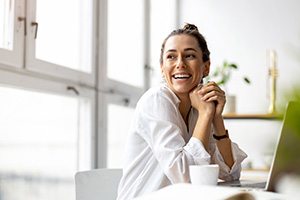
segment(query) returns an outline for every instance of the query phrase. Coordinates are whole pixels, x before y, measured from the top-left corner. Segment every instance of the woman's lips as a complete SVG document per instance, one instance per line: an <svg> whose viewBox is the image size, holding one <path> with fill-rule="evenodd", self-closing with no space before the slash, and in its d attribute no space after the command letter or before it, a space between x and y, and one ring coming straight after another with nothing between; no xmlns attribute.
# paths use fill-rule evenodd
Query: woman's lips
<svg viewBox="0 0 300 200"><path fill-rule="evenodd" d="M193 75L189 74L174 74L172 77L175 79L188 79Z"/></svg>

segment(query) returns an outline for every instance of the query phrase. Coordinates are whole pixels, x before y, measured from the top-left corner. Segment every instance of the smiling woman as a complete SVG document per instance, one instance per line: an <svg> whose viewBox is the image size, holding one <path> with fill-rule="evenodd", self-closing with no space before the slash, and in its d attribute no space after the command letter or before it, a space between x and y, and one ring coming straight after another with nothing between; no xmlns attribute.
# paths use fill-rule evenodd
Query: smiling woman
<svg viewBox="0 0 300 200"><path fill-rule="evenodd" d="M129 131L125 155L125 161L122 178L119 186L118 199L130 199L158 190L168 185L185 182L190 183L189 166L215 163L220 166L219 178L226 180L240 179L241 163L247 156L238 146L229 139L228 133L223 124L222 111L225 104L225 93L213 82L202 85L202 78L208 75L210 66L209 51L205 40L195 25L187 24L184 28L173 31L164 41L161 50L161 57L160 62L162 75L165 79L165 82L148 90L138 102L134 115L132 125Z"/></svg>

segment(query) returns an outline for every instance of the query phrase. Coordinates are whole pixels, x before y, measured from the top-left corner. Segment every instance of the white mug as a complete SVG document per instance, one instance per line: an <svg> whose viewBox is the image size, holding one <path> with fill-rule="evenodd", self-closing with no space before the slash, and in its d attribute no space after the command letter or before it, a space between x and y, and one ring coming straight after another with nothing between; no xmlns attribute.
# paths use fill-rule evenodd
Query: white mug
<svg viewBox="0 0 300 200"><path fill-rule="evenodd" d="M189 166L190 174L190 179L192 184L199 185L217 185L219 173L219 165L215 164L211 164L209 165L191 165Z"/></svg>

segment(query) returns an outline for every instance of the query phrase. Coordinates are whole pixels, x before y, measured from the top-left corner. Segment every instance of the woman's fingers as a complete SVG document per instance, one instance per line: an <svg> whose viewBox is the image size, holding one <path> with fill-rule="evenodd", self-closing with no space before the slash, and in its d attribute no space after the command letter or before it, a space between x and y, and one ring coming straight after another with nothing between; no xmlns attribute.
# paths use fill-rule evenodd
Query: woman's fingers
<svg viewBox="0 0 300 200"><path fill-rule="evenodd" d="M208 82L207 84L203 85L203 86L200 91L201 94L203 94L207 93L211 91L217 91L224 94L225 96L225 93L216 83L212 81L213 82Z"/></svg>
<svg viewBox="0 0 300 200"><path fill-rule="evenodd" d="M217 116L222 115L223 109L225 105L226 101L226 95L224 91L214 82L209 82L203 86L200 90L199 93L203 95L204 96L200 99L203 101L208 102L215 102L216 104L215 116Z"/></svg>
<svg viewBox="0 0 300 200"><path fill-rule="evenodd" d="M224 101L226 98L225 94L221 93L217 91L213 91L206 93L201 99L201 100L209 102L214 101L216 101L221 102L219 101Z"/></svg>
<svg viewBox="0 0 300 200"><path fill-rule="evenodd" d="M205 101L219 101L217 102L224 101L226 99L225 92L214 82L208 82L207 84L203 85L203 86L199 91L199 93L203 95L202 100Z"/></svg>
<svg viewBox="0 0 300 200"><path fill-rule="evenodd" d="M201 89L204 86L197 86L197 87L193 89L190 93L190 98L192 106L199 111L200 110L204 112L214 113L215 108L215 104L211 102L206 102L202 100L203 95L199 93Z"/></svg>

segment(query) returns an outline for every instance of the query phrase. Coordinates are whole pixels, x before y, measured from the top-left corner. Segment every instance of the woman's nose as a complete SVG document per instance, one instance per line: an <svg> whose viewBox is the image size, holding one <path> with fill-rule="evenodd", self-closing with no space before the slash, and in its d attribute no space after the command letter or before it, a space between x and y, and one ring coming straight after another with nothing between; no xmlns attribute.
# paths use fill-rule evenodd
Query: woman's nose
<svg viewBox="0 0 300 200"><path fill-rule="evenodd" d="M180 56L179 56L176 64L176 68L186 68L186 65L182 57Z"/></svg>

